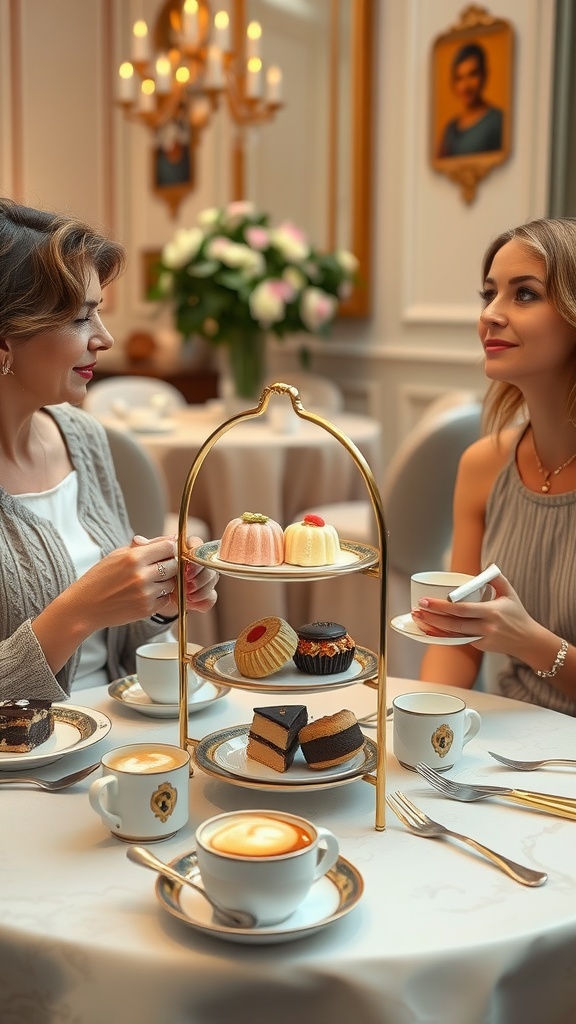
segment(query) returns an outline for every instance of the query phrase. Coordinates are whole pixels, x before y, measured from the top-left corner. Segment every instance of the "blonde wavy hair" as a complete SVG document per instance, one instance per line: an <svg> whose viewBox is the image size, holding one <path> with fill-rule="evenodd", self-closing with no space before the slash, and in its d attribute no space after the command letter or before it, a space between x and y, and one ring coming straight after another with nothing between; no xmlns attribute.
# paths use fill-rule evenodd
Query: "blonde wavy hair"
<svg viewBox="0 0 576 1024"><path fill-rule="evenodd" d="M543 261L545 269L545 285L547 297L557 312L575 331L574 359L571 386L566 411L567 419L576 421L576 218L540 219L503 232L490 244L484 256L482 266L483 282L489 275L491 266L497 252L509 241L515 240L522 244L531 255ZM518 418L520 414L526 411L522 393L514 384L494 380L488 388L484 401L483 427L488 431L498 433Z"/></svg>
<svg viewBox="0 0 576 1024"><path fill-rule="evenodd" d="M125 251L123 246L101 235L78 219L61 214L47 212L20 205L10 199L0 197L0 338L10 337L24 341L39 333L59 327L75 317L85 301L85 291L91 270L95 270L103 287L125 270Z"/></svg>

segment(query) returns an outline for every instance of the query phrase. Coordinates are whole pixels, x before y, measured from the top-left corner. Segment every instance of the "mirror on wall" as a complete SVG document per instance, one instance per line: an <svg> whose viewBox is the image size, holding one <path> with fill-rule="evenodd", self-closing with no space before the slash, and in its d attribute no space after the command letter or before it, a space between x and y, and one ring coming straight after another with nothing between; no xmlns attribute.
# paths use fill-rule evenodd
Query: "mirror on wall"
<svg viewBox="0 0 576 1024"><path fill-rule="evenodd" d="M276 222L288 219L304 230L315 245L324 249L344 248L354 252L360 261L360 282L341 309L343 316L366 316L371 310L371 219L373 86L374 0L234 0L233 11L243 25L255 19L263 26L262 51L265 63L278 65L282 71L283 106L273 121L260 128L243 129L234 182L236 197L249 197Z"/></svg>

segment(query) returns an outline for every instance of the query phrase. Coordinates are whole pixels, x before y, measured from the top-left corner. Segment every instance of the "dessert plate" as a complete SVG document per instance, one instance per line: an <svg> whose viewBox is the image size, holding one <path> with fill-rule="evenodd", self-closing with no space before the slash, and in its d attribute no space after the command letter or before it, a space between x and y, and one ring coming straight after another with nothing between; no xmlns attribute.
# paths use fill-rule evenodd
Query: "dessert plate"
<svg viewBox="0 0 576 1024"><path fill-rule="evenodd" d="M393 618L390 623L391 627L397 632L421 643L441 645L461 645L482 639L482 636L448 636L444 637L440 636L431 636L426 634L421 631L412 618L410 612Z"/></svg>
<svg viewBox="0 0 576 1024"><path fill-rule="evenodd" d="M136 675L130 675L113 681L108 688L109 695L122 704L150 717L175 719L179 717L179 704L162 704L153 702L140 686ZM194 690L189 691L188 711L189 715L199 711L227 694L231 688L227 685L204 682Z"/></svg>
<svg viewBox="0 0 576 1024"><path fill-rule="evenodd" d="M196 930L226 941L242 944L266 945L296 940L315 933L349 913L358 903L363 893L364 885L362 877L358 870L345 858L339 857L334 867L314 884L305 899L295 912L284 921L274 925L249 929L239 929L217 923L214 919L211 907L201 895L188 887L162 877L158 878L155 886L156 894L161 906L171 914ZM172 867L184 876L201 885L201 879L195 851L170 861Z"/></svg>
<svg viewBox="0 0 576 1024"><path fill-rule="evenodd" d="M355 542L340 540L341 550L339 562L321 566L300 566L284 563L274 566L254 566L238 564L222 560L218 557L220 540L205 543L194 550L193 560L225 575L238 576L252 580L267 580L275 578L284 581L301 579L316 580L367 569L377 564L379 560L379 553L375 547Z"/></svg>
<svg viewBox="0 0 576 1024"><path fill-rule="evenodd" d="M311 675L298 671L291 660L279 670L268 677L257 679L242 676L236 666L233 654L235 641L232 640L203 649L196 653L192 659L193 670L200 676L218 683L262 693L309 693L321 690L342 688L369 679L376 678L378 673L378 663L376 655L371 651L362 647L357 647L351 665L343 672L324 675Z"/></svg>
<svg viewBox="0 0 576 1024"><path fill-rule="evenodd" d="M301 751L297 752L293 765L284 773L276 772L266 766L247 758L246 749L250 725L244 724L215 732L203 738L195 747L193 755L198 766L208 774L244 787L277 792L281 790L309 792L347 784L375 770L377 750L375 742L365 736L364 748L347 762L330 768L315 770L308 768Z"/></svg>
<svg viewBox="0 0 576 1024"><path fill-rule="evenodd" d="M54 703L51 708L54 714L54 730L52 736L31 751L22 753L0 752L0 771L15 771L49 764L68 754L80 751L96 743L106 736L111 728L111 723L107 716L95 710L75 705Z"/></svg>

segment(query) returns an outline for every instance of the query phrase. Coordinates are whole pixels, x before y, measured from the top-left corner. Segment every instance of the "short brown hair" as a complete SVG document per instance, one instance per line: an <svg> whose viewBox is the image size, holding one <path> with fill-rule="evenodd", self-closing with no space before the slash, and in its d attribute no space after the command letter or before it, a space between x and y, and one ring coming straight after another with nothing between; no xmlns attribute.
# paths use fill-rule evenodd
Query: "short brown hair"
<svg viewBox="0 0 576 1024"><path fill-rule="evenodd" d="M574 366L566 414L568 419L576 421L576 218L559 218L555 219L539 219L501 233L488 247L483 259L482 268L483 282L488 277L495 255L509 241L515 240L522 244L532 255L544 262L546 295L558 314L575 332ZM498 431L510 424L524 408L524 397L515 385L500 381L493 381L488 388L484 402L485 428Z"/></svg>
<svg viewBox="0 0 576 1024"><path fill-rule="evenodd" d="M85 291L90 271L95 270L103 287L125 270L125 250L123 246L99 234L86 224L71 216L43 211L20 205L9 199L0 197L0 338L9 336L24 340L40 332L60 326L74 317L85 302Z"/></svg>

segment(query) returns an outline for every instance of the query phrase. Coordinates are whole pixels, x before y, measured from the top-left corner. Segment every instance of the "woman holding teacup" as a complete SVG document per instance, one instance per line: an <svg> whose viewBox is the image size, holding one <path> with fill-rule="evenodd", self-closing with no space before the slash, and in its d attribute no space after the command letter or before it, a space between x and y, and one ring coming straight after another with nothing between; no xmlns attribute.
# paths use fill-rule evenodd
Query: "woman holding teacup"
<svg viewBox="0 0 576 1024"><path fill-rule="evenodd" d="M483 604L424 599L412 614L421 629L429 634L481 636L479 640L463 646L431 646L422 662L421 679L470 688L477 678L484 652L500 655L497 673L486 681L489 690L576 716L576 576L572 566L576 540L576 219L536 220L503 233L488 247L483 264L482 310L478 328L485 355L485 372L491 382L485 400L485 420L490 433L471 446L462 456L455 489L452 570L473 574L495 561L503 574L492 581L496 597Z"/></svg>
<svg viewBox="0 0 576 1024"><path fill-rule="evenodd" d="M101 291L124 269L124 249L75 219L22 206L0 198L0 572L0 699L30 698L63 699L74 686L92 686L134 671L136 647L164 631L177 612L175 589L177 572L176 541L168 536L148 540L132 534L103 428L91 417L74 407L82 404L100 352L114 343L100 318ZM214 606L216 573L193 565L188 567L188 607L203 611Z"/></svg>

